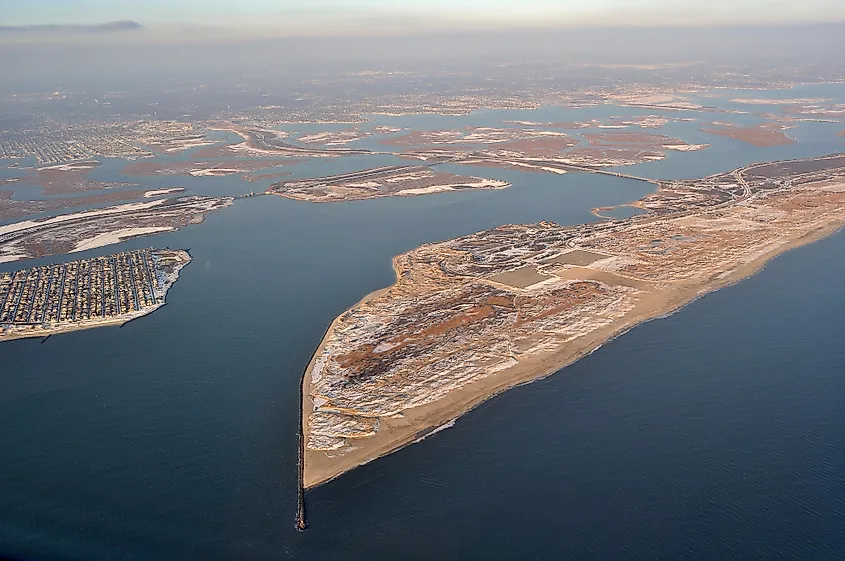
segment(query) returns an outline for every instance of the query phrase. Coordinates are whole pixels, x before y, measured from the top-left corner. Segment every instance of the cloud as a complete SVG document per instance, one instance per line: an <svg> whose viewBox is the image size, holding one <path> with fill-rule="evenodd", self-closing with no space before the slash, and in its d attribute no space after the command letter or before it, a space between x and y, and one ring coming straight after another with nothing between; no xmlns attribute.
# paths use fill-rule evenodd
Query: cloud
<svg viewBox="0 0 845 561"><path fill-rule="evenodd" d="M32 25L10 26L0 26L0 34L20 35L39 34L61 35L78 34L99 34L135 31L142 29L142 25L133 21L116 21L101 24L81 25L72 24L62 25Z"/></svg>

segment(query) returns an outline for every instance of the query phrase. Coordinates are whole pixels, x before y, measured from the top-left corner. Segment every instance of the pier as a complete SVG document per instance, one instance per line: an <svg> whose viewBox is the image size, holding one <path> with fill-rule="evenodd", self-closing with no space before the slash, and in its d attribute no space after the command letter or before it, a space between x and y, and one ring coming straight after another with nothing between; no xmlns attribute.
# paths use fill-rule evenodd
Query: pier
<svg viewBox="0 0 845 561"><path fill-rule="evenodd" d="M303 416L304 410L304 389L305 378L311 362L310 360L302 374L299 387L299 412L298 435L298 458L297 467L298 471L297 494L297 509L295 521L295 527L298 531L303 532L307 529L305 502L304 471L305 440L304 435Z"/></svg>

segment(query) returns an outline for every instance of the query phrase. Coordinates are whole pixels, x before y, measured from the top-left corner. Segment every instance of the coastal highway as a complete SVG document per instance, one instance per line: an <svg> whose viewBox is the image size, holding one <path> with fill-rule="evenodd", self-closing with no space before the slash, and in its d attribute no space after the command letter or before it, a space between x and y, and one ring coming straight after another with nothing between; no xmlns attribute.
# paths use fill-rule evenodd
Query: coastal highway
<svg viewBox="0 0 845 561"><path fill-rule="evenodd" d="M627 174L605 170L604 169L587 167L570 164L563 164L555 163L554 165L563 169L568 170L599 174L608 175L616 177L646 182L654 184L659 184L658 180Z"/></svg>

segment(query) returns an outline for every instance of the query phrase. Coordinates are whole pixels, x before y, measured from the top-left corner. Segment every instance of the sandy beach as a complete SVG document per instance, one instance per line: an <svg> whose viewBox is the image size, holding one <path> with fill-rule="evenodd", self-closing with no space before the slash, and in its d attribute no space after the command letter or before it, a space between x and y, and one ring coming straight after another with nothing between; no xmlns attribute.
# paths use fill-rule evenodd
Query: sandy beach
<svg viewBox="0 0 845 561"><path fill-rule="evenodd" d="M176 229L172 227L145 227L143 228L125 228L111 232L100 234L88 239L80 241L69 253L74 253L118 243L124 240L135 237L156 233L170 231Z"/></svg>
<svg viewBox="0 0 845 561"><path fill-rule="evenodd" d="M134 320L152 313L165 304L161 304L130 315L92 320L64 325L60 325L46 329L40 327L34 327L29 331L19 331L8 334L0 334L0 342L29 338L39 338L77 331L112 326L121 326Z"/></svg>

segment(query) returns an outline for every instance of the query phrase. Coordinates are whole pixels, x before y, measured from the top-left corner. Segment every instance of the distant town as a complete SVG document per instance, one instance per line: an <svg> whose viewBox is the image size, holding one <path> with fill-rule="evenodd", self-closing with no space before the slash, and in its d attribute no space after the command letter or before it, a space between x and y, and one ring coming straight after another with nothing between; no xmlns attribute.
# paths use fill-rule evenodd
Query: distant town
<svg viewBox="0 0 845 561"><path fill-rule="evenodd" d="M191 123L153 120L134 122L95 121L78 124L69 124L50 120L37 124L33 128L19 131L6 131L0 138L0 159L34 157L39 165L43 165L88 159L98 156L132 159L154 156L151 146L174 140L195 140L194 127Z"/></svg>

